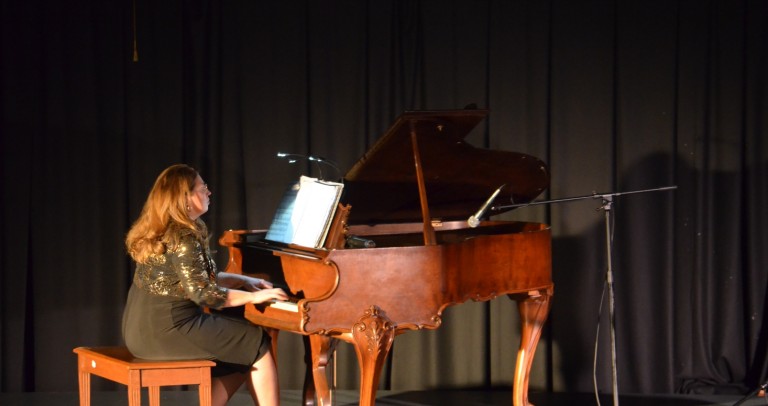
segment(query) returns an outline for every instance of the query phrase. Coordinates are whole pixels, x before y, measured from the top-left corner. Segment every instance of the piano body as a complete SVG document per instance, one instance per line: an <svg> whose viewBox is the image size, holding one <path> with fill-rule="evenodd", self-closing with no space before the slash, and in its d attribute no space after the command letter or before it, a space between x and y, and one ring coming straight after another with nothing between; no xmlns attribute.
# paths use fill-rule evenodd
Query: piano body
<svg viewBox="0 0 768 406"><path fill-rule="evenodd" d="M295 305L247 305L246 317L255 324L305 335L309 353L304 402L311 405L315 396L321 405L330 405L330 391L325 370L330 352L338 339L354 346L360 366L360 405L374 405L381 369L396 336L411 330L439 328L444 308L471 300L484 302L505 294L518 303L522 329L513 385L513 405L527 406L528 377L534 353L548 312L553 291L551 272L551 239L548 225L536 223L508 221L483 221L476 227L469 227L466 218L477 210L500 185L505 185L495 201L529 202L549 186L549 174L546 165L535 157L518 153L476 149L462 140L487 114L486 110L405 112L344 177L345 190L326 243L322 250L296 246L278 246L264 241L265 231L231 230L224 233L219 243L229 248L228 272L255 274L272 281L297 299ZM375 242L374 248L344 248L348 236L358 236Z"/></svg>

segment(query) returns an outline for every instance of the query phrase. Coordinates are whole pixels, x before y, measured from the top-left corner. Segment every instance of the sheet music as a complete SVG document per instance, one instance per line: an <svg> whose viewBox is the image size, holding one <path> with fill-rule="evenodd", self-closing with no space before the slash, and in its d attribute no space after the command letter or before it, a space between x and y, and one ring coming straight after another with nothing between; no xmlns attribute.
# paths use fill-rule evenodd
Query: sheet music
<svg viewBox="0 0 768 406"><path fill-rule="evenodd" d="M343 187L341 183L321 181L315 178L302 176L299 181L291 186L284 196L279 206L272 223L265 237L268 240L314 248L322 247L340 198Z"/></svg>

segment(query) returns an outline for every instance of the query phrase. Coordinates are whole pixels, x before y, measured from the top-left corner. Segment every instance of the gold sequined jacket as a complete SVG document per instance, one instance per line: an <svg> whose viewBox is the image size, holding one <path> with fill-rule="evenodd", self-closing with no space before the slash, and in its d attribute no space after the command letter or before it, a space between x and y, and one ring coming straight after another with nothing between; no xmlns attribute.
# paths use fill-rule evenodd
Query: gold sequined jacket
<svg viewBox="0 0 768 406"><path fill-rule="evenodd" d="M215 263L211 257L209 248L200 243L191 232L182 231L178 245L167 250L164 254L151 256L145 264L137 264L133 282L136 286L149 293L155 295L189 299L200 305L219 309L224 305L227 294L227 289L219 286L216 280L217 271Z"/></svg>

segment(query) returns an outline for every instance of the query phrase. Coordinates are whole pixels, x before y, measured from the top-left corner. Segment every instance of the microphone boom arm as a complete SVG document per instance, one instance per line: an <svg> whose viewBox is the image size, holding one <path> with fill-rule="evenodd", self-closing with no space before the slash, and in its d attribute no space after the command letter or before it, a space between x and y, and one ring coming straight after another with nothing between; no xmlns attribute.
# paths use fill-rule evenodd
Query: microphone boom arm
<svg viewBox="0 0 768 406"><path fill-rule="evenodd" d="M677 186L668 186L657 188L623 192L607 193L598 193L594 192L590 195L556 199L543 201L539 201L524 203L499 206L493 206L489 209L492 211L497 211L521 207L545 204L549 204L567 202L587 199L589 198L596 199L600 198L605 200L611 197L616 196L639 193L677 189Z"/></svg>

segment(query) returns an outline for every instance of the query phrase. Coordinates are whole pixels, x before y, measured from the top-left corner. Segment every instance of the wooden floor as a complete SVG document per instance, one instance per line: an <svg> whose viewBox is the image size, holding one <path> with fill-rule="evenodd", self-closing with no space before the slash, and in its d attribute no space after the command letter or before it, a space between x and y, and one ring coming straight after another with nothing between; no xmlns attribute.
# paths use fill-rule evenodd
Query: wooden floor
<svg viewBox="0 0 768 406"><path fill-rule="evenodd" d="M407 406L431 405L449 406L458 405L469 406L511 405L511 391L487 391L443 390L441 391L414 391L408 392L378 391L376 405ZM621 394L618 403L623 406L702 406L707 405L730 406L741 400L741 396L725 395L671 395L639 396ZM78 395L75 391L61 393L0 393L0 405L7 406L79 406ZM590 405L613 406L613 399L610 394L600 398L599 404L593 394L530 393L530 401L537 406L583 406ZM165 390L161 392L161 406L185 406L198 404L196 391ZM92 397L92 406L116 406L127 405L127 395L125 391L93 392ZM358 405L357 391L336 391L333 405L344 406ZM297 391L281 391L281 401L284 406L301 404L301 393ZM228 406L251 406L252 402L247 393L238 392ZM753 397L744 402L741 406L768 405L765 397ZM142 405L148 405L146 390L142 396Z"/></svg>

